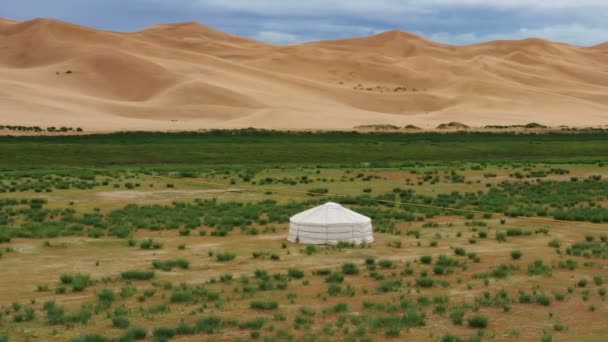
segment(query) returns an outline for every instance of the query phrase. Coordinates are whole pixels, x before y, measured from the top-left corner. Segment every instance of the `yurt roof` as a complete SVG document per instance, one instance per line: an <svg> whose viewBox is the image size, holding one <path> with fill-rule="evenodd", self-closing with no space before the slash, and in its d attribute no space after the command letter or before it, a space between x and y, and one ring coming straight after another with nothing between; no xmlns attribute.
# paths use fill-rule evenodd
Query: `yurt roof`
<svg viewBox="0 0 608 342"><path fill-rule="evenodd" d="M290 222L296 224L314 226L329 226L336 225L359 224L369 223L372 219L346 208L337 203L329 202L327 203L310 209L295 215L290 218Z"/></svg>

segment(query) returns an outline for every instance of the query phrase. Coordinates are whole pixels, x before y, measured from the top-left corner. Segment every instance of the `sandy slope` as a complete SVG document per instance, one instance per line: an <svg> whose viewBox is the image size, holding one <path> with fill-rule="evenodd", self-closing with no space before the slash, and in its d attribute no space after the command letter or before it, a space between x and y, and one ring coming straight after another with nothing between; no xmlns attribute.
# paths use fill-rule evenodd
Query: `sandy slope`
<svg viewBox="0 0 608 342"><path fill-rule="evenodd" d="M250 127L305 129L349 129L356 125L375 124L416 125L431 128L442 122L458 121L475 126L490 124L524 124L533 121L551 125L608 125L608 46L604 44L588 48L532 39L517 41L497 41L461 47L435 43L405 32L391 31L369 37L319 42L290 46L274 46L213 30L196 23L157 25L141 31L126 33L100 31L54 20L39 19L25 22L0 20L0 124L83 127L87 130L161 130Z"/></svg>

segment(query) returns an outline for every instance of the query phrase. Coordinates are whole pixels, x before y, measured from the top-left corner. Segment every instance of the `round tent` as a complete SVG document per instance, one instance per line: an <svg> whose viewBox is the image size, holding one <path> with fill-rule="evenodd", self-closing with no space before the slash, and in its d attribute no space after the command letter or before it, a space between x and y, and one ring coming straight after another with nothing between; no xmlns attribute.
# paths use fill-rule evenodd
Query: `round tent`
<svg viewBox="0 0 608 342"><path fill-rule="evenodd" d="M290 218L290 228L287 240L305 244L325 244L334 245L340 242L347 242L357 244L370 243L374 241L371 220L370 218L362 215L346 208L338 204L329 202L325 204L305 211L295 215Z"/></svg>

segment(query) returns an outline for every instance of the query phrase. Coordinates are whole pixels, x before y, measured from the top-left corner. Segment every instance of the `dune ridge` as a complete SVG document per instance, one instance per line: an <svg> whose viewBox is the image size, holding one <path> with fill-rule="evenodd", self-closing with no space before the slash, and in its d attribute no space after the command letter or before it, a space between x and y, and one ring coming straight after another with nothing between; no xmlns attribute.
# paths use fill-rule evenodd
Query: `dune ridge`
<svg viewBox="0 0 608 342"><path fill-rule="evenodd" d="M180 130L251 127L277 129L350 129L355 126L381 124L404 126L410 124L429 129L445 122L459 121L471 126L525 124L533 121L552 126L608 126L608 43L584 47L531 38L517 41L495 41L465 46L455 46L433 42L417 35L397 30L366 37L324 41L286 46L277 46L218 31L194 22L156 25L136 32L109 32L50 19L38 19L21 22L0 18L0 124L81 127L88 131L145 130Z"/></svg>

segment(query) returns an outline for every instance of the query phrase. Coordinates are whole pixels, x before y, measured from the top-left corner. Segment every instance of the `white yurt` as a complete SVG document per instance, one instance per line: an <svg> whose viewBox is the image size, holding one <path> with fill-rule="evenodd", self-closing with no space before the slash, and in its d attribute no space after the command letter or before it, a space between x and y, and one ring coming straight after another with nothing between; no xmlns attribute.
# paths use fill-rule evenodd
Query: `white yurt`
<svg viewBox="0 0 608 342"><path fill-rule="evenodd" d="M358 245L366 243L370 243L374 241L371 219L365 216L348 209L336 203L329 202L325 204L305 211L295 215L290 218L290 228L287 240L293 242L305 244L323 244L334 245L340 242L348 242Z"/></svg>

